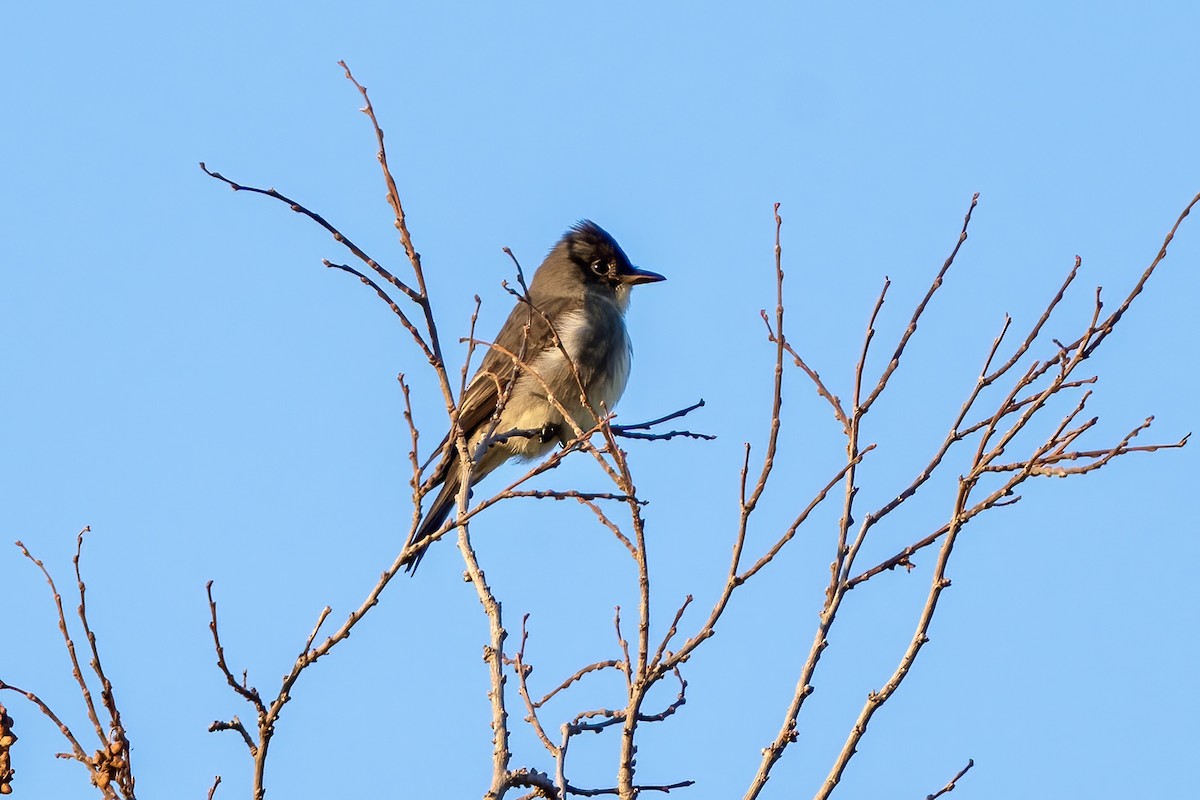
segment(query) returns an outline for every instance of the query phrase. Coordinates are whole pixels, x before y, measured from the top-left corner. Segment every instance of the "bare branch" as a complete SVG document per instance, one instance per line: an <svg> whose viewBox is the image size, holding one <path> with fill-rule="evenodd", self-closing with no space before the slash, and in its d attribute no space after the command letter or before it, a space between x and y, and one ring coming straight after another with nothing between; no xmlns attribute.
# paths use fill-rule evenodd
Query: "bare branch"
<svg viewBox="0 0 1200 800"><path fill-rule="evenodd" d="M783 363L785 337L783 292L784 288L784 272L782 266L781 230L782 219L779 213L780 203L775 203L774 208L775 230L775 246L774 250L776 281L775 335L774 340L776 347L770 423L766 451L759 477L749 496L742 501L741 521L739 528L739 538L744 538L744 530L753 511L766 488L767 481L773 468L781 422Z"/></svg>
<svg viewBox="0 0 1200 800"><path fill-rule="evenodd" d="M399 319L429 360L434 360L433 351L426 346L424 339L414 323L387 293L384 289L377 284L373 279L356 269L346 264L334 263L327 259L322 259L322 264L328 268L342 271L357 277L361 282L375 291L377 295L392 311Z"/></svg>
<svg viewBox="0 0 1200 800"><path fill-rule="evenodd" d="M619 426L613 426L615 432L619 431L623 433L636 430L649 430L656 426L669 421L683 417L700 408L705 407L706 403L703 399L699 399L696 403L652 420L645 422Z"/></svg>
<svg viewBox="0 0 1200 800"><path fill-rule="evenodd" d="M258 748L250 734L236 714L227 722L218 720L211 723L208 729L209 732L230 731L234 731L240 734L250 753L251 757L257 756Z"/></svg>
<svg viewBox="0 0 1200 800"><path fill-rule="evenodd" d="M488 695L491 704L493 741L493 774L491 787L485 795L485 800L498 800L503 796L509 777L509 765L511 758L509 743L508 715L505 704L504 645L507 635L502 623L501 608L485 578L470 542L467 523L462 523L459 527L458 545L467 567L467 574L476 591L489 622L489 643L484 650L484 660L488 667L491 686ZM469 490L464 482L463 493Z"/></svg>
<svg viewBox="0 0 1200 800"><path fill-rule="evenodd" d="M661 642L652 660L650 669L653 673L661 660L670 642L676 634L678 625L681 620L684 613L693 600L693 596L689 594L681 605L677 611L667 632Z"/></svg>
<svg viewBox="0 0 1200 800"><path fill-rule="evenodd" d="M103 744L107 745L108 741L98 716L89 687L81 669L74 642L68 630L61 596L52 577L42 561L34 557L21 541L16 541L16 546L22 551L23 555L37 566L50 586L57 613L59 629L72 666L72 674L79 688L87 710L88 717L92 722L96 735ZM84 531L91 529L85 526Z"/></svg>
<svg viewBox="0 0 1200 800"><path fill-rule="evenodd" d="M623 657L621 664L622 671L625 675L627 684L631 689L634 679L634 667L630 654L628 642L623 635L621 629L621 611L620 606L615 606L614 623L618 644L622 651Z"/></svg>
<svg viewBox="0 0 1200 800"><path fill-rule="evenodd" d="M95 782L103 788L109 782L115 782L125 796L131 799L134 795L135 780L130 761L130 746L116 701L112 684L103 670L98 649L97 640L88 620L86 605L86 589L81 570L81 556L84 537L91 530L88 525L78 533L76 550L73 560L79 598L78 613L92 656L89 664L101 684L101 701L109 716L109 736L100 736L106 746L103 750L103 755L93 759L96 771Z"/></svg>
<svg viewBox="0 0 1200 800"><path fill-rule="evenodd" d="M625 662L615 659L592 663L581 668L566 679L557 687L549 692L540 700L535 703L535 707L540 708L556 695L565 690L588 674L606 669L613 668L623 669Z"/></svg>
<svg viewBox="0 0 1200 800"><path fill-rule="evenodd" d="M1112 331L1144 288L1150 278L1162 260L1166 258L1169 246L1183 221L1200 201L1200 194L1197 194L1182 211L1166 236L1157 254L1130 292L1115 311L1098 327L1096 336L1084 350L1084 358L1091 355Z"/></svg>
<svg viewBox="0 0 1200 800"><path fill-rule="evenodd" d="M383 132L378 122L366 88L356 80L344 60L339 60L338 64L345 72L345 77L353 83L363 97L365 106L362 110L370 119L378 144L378 157L387 188L387 198L395 214L394 225L400 235L401 242L413 268L422 297L427 294L420 257L416 251L406 224L405 215L396 184L388 164Z"/></svg>
<svg viewBox="0 0 1200 800"><path fill-rule="evenodd" d="M919 618L916 630L899 664L891 677L879 691L870 693L864 706L852 728L825 782L815 796L815 800L826 800L838 784L850 760L857 751L857 746L865 734L872 716L894 693L907 675L922 647L929 641L928 628L943 590L951 584L944 574L958 534L963 524L962 516L975 478L970 477L961 480L953 514L949 524L949 529L943 538L926 603Z"/></svg>
<svg viewBox="0 0 1200 800"><path fill-rule="evenodd" d="M206 590L210 611L210 621L209 626L213 637L218 667L224 675L229 686L239 695L253 706L259 715L266 713L266 708L258 691L239 682L228 667L223 646L220 640L217 618L217 608L212 592L213 581L206 582Z"/></svg>
<svg viewBox="0 0 1200 800"><path fill-rule="evenodd" d="M636 785L630 788L636 793L653 791L667 793L675 789L685 788L694 785L695 781L687 780L670 784L650 785ZM568 785L567 792L574 795L586 797L591 797L605 795L622 795L623 790L619 787L596 789L583 789Z"/></svg>
<svg viewBox="0 0 1200 800"><path fill-rule="evenodd" d="M982 380L982 386L989 386L1010 370L1024 355L1037 338L1055 310L1064 298L1067 290L1075 279L1081 266L1081 257L1076 256L1072 267L1056 294L1051 299L1041 316L1031 329L1022 343L1008 361L991 374L987 374L987 366L983 372L987 375Z"/></svg>
<svg viewBox="0 0 1200 800"><path fill-rule="evenodd" d="M613 435L618 437L650 441L665 441L677 438L687 438L710 441L717 439L716 435L700 433L687 430L674 430L662 433L646 433L631 431L621 426L612 426Z"/></svg>
<svg viewBox="0 0 1200 800"><path fill-rule="evenodd" d="M645 506L649 501L640 500L633 496L608 492L582 492L574 490L514 490L507 493L509 497L524 497L538 499L552 499L556 500L573 499L584 501L607 500L622 502L632 502Z"/></svg>
<svg viewBox="0 0 1200 800"><path fill-rule="evenodd" d="M533 728L543 745L552 756L558 757L558 749L549 739L537 714L539 704L534 703L529 692L527 681L528 676L532 671L532 666L525 664L525 649L528 638L527 624L530 615L526 613L522 618L521 641L517 654L514 658L505 662L511 664L517 677L519 693L526 705L527 713L525 719Z"/></svg>
<svg viewBox="0 0 1200 800"><path fill-rule="evenodd" d="M916 308L905 331L902 336L887 367L870 395L862 405L860 413L865 413L883 391L891 377L899 365L901 357L911 337L917 329L918 322L929 302L943 282L945 276L953 264L961 247L968 237L968 229L974 210L978 203L979 193L975 193L966 212L960 234L952 251L945 261L926 294ZM862 357L866 357L866 347ZM879 313L877 305L875 313ZM858 407L856 394L856 407Z"/></svg>
<svg viewBox="0 0 1200 800"><path fill-rule="evenodd" d="M218 172L208 169L204 162L200 162L200 169L211 177L227 184L235 191L243 191L266 196L284 203L294 212L307 217L331 234L335 240L344 246L354 255L411 299L419 302L421 295L368 255L337 228L320 215L272 188L267 189L239 184Z"/></svg>
<svg viewBox="0 0 1200 800"><path fill-rule="evenodd" d="M967 765L963 768L942 788L935 793L927 795L926 800L936 800L940 797L953 791L956 787L957 781L961 779L974 765L973 759L969 759Z"/></svg>
<svg viewBox="0 0 1200 800"><path fill-rule="evenodd" d="M7 683L0 679L0 691L11 691L23 696L37 707L43 715L53 722L71 746L74 759L91 769L90 760L82 746L71 730L61 719L42 699L32 692Z"/></svg>
<svg viewBox="0 0 1200 800"><path fill-rule="evenodd" d="M708 618L698 631L683 643L679 650L662 659L655 671L658 676L686 660L702 642L714 635L716 624L724 612L734 591L766 566L792 538L811 513L825 498L833 487L842 480L851 465L849 464L840 469L817 493L803 511L797 516L771 548L751 567L744 572L738 573L741 545L744 540L744 528L740 527L729 574L724 588ZM852 464L857 464L875 445L862 450Z"/></svg>
<svg viewBox="0 0 1200 800"><path fill-rule="evenodd" d="M683 437L706 440L715 440L717 436L689 431L671 431L666 433L638 432L642 431L650 431L653 427L674 419L682 418L694 410L705 406L705 402L702 398L696 403L671 413L647 422L624 425L611 425L614 436L647 440L667 440L677 437Z"/></svg>
<svg viewBox="0 0 1200 800"><path fill-rule="evenodd" d="M834 413L835 418L842 424L844 430L849 427L849 421L842 407L840 399L828 390L818 373L810 367L789 342L784 341L783 345L786 352L791 355L796 366L802 369L814 384L819 396L823 397L830 405ZM776 343L775 334L764 311L760 314L768 329L768 338L772 343Z"/></svg>
<svg viewBox="0 0 1200 800"><path fill-rule="evenodd" d="M96 638L88 620L86 601L86 586L82 578L81 555L83 537L91 530L86 526L77 536L77 548L73 559L79 596L78 614L92 655L90 667L101 683L101 701L109 717L109 734L102 727L85 677L80 666L73 640L68 629L61 598L51 575L44 563L33 556L21 541L15 542L23 554L39 568L51 588L56 608L59 626L72 667L72 671L100 745L90 756L70 729L36 693L16 687L0 680L0 689L19 693L37 707L41 713L53 722L71 746L71 753L58 753L57 757L77 761L88 770L90 782L109 800L115 800L119 797L135 800L134 780L129 759L130 746L114 697L112 685L103 671ZM12 775L9 748L16 739L9 728L11 721L0 705L0 793L7 793Z"/></svg>

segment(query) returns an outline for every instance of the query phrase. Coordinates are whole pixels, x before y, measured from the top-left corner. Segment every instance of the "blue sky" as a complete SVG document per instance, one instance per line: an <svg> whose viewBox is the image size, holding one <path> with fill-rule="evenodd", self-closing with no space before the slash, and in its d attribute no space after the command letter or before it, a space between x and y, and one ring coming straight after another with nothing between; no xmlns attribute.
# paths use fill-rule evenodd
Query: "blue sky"
<svg viewBox="0 0 1200 800"><path fill-rule="evenodd" d="M225 776L218 797L245 797L250 769L238 739L204 732L213 719L250 714L224 686L213 663L203 584L215 580L230 661L271 691L326 603L340 620L401 547L410 515L399 372L411 374L424 443L439 440L446 423L426 367L384 307L363 287L319 262L344 257L330 237L268 199L233 194L198 171L199 160L243 183L274 187L320 211L392 267L402 268L360 99L335 62L345 58L373 95L447 340L464 335L474 293L483 297L482 336L507 315L508 245L530 271L571 222L591 217L615 235L634 261L669 278L637 290L628 320L637 355L620 419L636 421L706 398L692 424L721 438L629 447L647 509L660 616L691 592L702 610L717 594L732 542L742 442L763 447L772 377L758 310L773 303L771 203L781 202L790 338L845 398L868 312L886 274L894 284L879 323L880 361L953 244L973 191L982 193L970 236L888 399L869 416L864 437L880 446L862 473L863 497L885 500L918 470L968 390L1005 312L1028 327L1078 254L1085 266L1055 334L1068 335L1087 317L1095 284L1112 304L1133 284L1200 183L1194 4L1099 9L1087 3L1007 3L1001 8L799 4L408 5L214 4L21 5L6 12L2 208L0 542L23 539L68 588L75 532L92 525L85 557L94 625L129 728L142 796L202 797L215 773ZM1032 482L1021 504L970 525L960 540L930 642L908 682L878 716L845 779L841 796L926 796L974 757L956 798L1181 796L1190 784L1197 714L1195 447L1124 460L1081 480ZM440 543L415 578L394 585L349 643L302 679L273 746L269 797L482 795L489 767L483 618L452 544ZM689 704L646 736L638 762L646 780L698 780L688 797L739 797L778 725L812 635L832 549L832 505L732 607L716 638L688 664ZM612 607L631 604L635 588L620 547L577 508L526 501L490 511L473 526L478 549L513 630L531 612L530 659L546 682L614 652ZM1195 299L1200 291L1200 220L1186 222L1160 272L1097 358L1097 447L1155 413L1149 440L1173 441L1196 426ZM814 793L864 699L895 667L928 585L931 554L910 575L886 574L849 597L795 745L763 796ZM0 678L35 689L84 729L41 576L14 549L0 549L0 586L7 601ZM789 373L781 470L750 543L759 549L843 457L833 421L798 373ZM0 698L17 720L16 797L89 797L81 768L51 758L63 745L50 725L13 696ZM878 555L891 552L947 518L947 482L878 536ZM572 751L575 782L610 785L616 738L581 740ZM617 683L599 680L561 714L619 702ZM600 486L582 460L544 485ZM516 738L517 763L551 767L529 733Z"/></svg>

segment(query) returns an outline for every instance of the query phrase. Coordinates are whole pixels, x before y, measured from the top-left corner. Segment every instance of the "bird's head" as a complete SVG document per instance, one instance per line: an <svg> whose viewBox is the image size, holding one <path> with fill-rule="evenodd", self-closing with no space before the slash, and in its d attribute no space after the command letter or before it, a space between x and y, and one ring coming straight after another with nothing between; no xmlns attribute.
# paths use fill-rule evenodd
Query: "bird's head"
<svg viewBox="0 0 1200 800"><path fill-rule="evenodd" d="M615 293L620 301L627 302L629 289L633 285L666 280L663 275L634 266L613 237L593 222L585 220L573 226L553 248L535 275L532 289L566 294L598 288L605 288Z"/></svg>

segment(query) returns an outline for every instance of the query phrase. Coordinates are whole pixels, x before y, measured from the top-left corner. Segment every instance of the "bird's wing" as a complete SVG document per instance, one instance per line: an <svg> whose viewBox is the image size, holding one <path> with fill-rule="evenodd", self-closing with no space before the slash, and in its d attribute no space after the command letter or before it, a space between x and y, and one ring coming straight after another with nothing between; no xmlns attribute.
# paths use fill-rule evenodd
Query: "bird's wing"
<svg viewBox="0 0 1200 800"><path fill-rule="evenodd" d="M554 347L550 340L550 327L542 313L554 320L556 309L539 306L541 314L522 301L515 306L484 358L461 399L459 413L459 424L470 436L488 423L494 414L500 397L514 374L514 357L521 357L526 364L531 363L541 351Z"/></svg>
<svg viewBox="0 0 1200 800"><path fill-rule="evenodd" d="M521 302L514 307L493 343L498 347L490 347L459 401L459 425L469 438L490 423L503 392L514 375L514 356L520 357L524 350L524 363L532 363L539 353L556 346L551 342L546 317L555 320L579 302L556 298L537 303L539 311L534 311L527 303ZM457 458L456 453L452 448L450 454L435 470L435 484L444 481L447 470L454 468ZM434 453L440 452L446 445L449 435L443 439ZM529 329L527 342L525 330L527 324Z"/></svg>

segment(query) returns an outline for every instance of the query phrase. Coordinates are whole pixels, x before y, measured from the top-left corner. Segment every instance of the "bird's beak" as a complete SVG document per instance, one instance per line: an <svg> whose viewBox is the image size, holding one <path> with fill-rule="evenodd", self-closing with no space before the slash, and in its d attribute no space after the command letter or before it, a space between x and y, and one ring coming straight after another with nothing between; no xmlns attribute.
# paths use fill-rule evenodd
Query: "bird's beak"
<svg viewBox="0 0 1200 800"><path fill-rule="evenodd" d="M635 285L639 284L657 282L665 280L665 276L651 271L631 266L628 271L621 273L620 278L621 282L628 285Z"/></svg>

